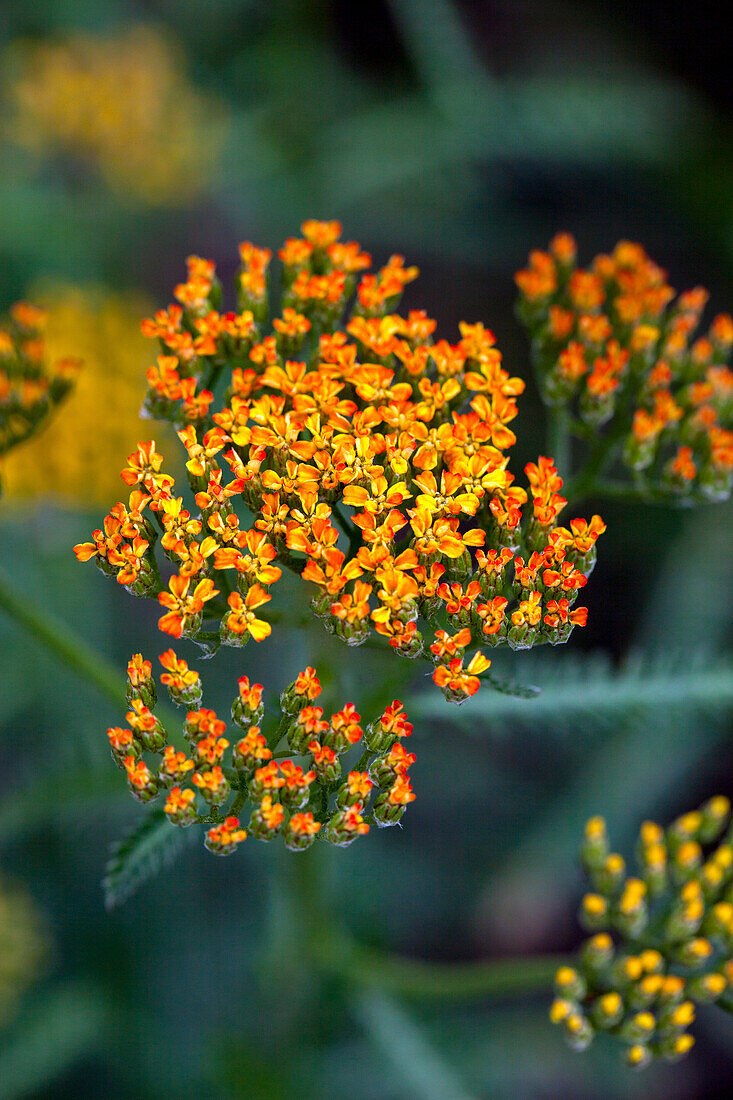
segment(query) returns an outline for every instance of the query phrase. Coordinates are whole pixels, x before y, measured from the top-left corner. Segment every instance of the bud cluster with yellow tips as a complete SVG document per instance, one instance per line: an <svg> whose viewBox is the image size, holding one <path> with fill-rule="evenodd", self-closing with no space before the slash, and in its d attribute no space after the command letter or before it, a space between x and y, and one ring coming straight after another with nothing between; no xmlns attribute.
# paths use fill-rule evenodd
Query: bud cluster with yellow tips
<svg viewBox="0 0 733 1100"><path fill-rule="evenodd" d="M53 410L69 392L80 366L80 360L69 358L62 359L52 367L48 366L43 332L46 322L46 312L29 303L21 301L11 307L8 321L0 324L0 457L36 433L43 425Z"/></svg>
<svg viewBox="0 0 733 1100"><path fill-rule="evenodd" d="M160 678L174 704L188 707L182 730L185 747L174 746L154 710L157 694L151 663L136 653L128 663L128 727L107 730L113 760L125 771L130 791L143 804L165 795L164 811L173 826L208 825L204 845L215 854L231 854L248 834L266 842L280 836L288 849L301 852L320 838L343 848L369 831L371 822L383 827L397 824L415 797L407 774L416 757L404 749L400 740L413 731L398 699L363 730L354 703L348 703L328 719L315 703L322 691L315 669L307 668L281 693L281 722L267 735L263 732L263 686L241 676L238 695L231 708L232 720L245 734L233 744L225 735L227 726L214 711L201 707L201 684L198 674L170 648L159 658L166 671ZM350 771L343 767L342 761L359 744L363 752ZM249 802L252 812L247 830L241 826L239 815ZM283 741L289 749L278 752Z"/></svg>
<svg viewBox="0 0 733 1100"><path fill-rule="evenodd" d="M576 966L560 966L555 979L556 997L550 1009L550 1020L562 1027L570 1046L583 1051L599 1031L608 1031L624 1044L627 1064L642 1069L655 1057L674 1061L689 1051L695 1042L688 1029L695 1020L696 1006L721 999L733 980L733 829L729 826L730 802L725 796L715 796L698 809L676 819L666 830L650 820L642 823L636 849L637 875L627 875L625 858L610 850L604 819L594 816L586 826L581 860L593 887L581 901L580 921L592 935L582 944Z"/></svg>

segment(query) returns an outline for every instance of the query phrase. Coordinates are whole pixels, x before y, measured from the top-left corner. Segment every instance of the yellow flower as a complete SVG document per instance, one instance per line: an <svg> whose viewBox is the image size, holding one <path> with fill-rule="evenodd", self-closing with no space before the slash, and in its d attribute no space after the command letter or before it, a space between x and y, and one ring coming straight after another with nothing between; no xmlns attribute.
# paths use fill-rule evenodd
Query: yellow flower
<svg viewBox="0 0 733 1100"><path fill-rule="evenodd" d="M152 205L184 204L201 191L214 168L223 143L225 118L222 105L191 86L185 78L185 61L171 41L150 27L135 26L122 33L105 37L76 33L64 41L16 43L5 60L12 74L8 93L11 114L9 128L13 139L41 160L59 152L77 157L98 172L108 186L128 199Z"/></svg>
<svg viewBox="0 0 733 1100"><path fill-rule="evenodd" d="M147 305L139 296L111 293L100 288L81 288L63 283L39 288L34 295L49 312L45 339L49 362L72 352L85 362L72 394L68 397L61 412L40 435L7 456L3 463L3 486L8 499L30 499L52 495L68 503L98 505L126 494L116 467L119 451L129 452L140 434L140 394L151 346L139 332L139 314ZM168 457L178 453L172 445L167 451Z"/></svg>
<svg viewBox="0 0 733 1100"><path fill-rule="evenodd" d="M40 920L29 896L19 888L0 879L0 1026L10 1017L20 996L27 985L35 978L45 951L45 945Z"/></svg>

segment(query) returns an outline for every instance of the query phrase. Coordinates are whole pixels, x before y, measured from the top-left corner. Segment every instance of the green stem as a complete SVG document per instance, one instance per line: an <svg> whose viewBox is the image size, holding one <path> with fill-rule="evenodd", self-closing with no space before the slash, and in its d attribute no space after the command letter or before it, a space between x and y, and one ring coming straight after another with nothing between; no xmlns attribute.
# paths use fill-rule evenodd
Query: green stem
<svg viewBox="0 0 733 1100"><path fill-rule="evenodd" d="M0 607L63 664L95 687L106 698L117 707L125 711L129 710L124 679L113 665L100 656L74 631L48 611L35 607L28 597L18 595L5 571L0 568ZM175 712L164 705L159 705L154 709L167 731L180 727L180 722Z"/></svg>
<svg viewBox="0 0 733 1100"><path fill-rule="evenodd" d="M600 478L596 483L595 490L598 495L610 499L633 503L639 503L655 505L662 505L669 508L690 506L690 499L683 496L675 497L673 493L649 484L641 486L617 480ZM703 502L696 498L694 502L696 506L707 502Z"/></svg>
<svg viewBox="0 0 733 1100"><path fill-rule="evenodd" d="M571 477L569 419L566 407L550 407L546 409L547 421L547 455L552 457L560 475L565 481Z"/></svg>
<svg viewBox="0 0 733 1100"><path fill-rule="evenodd" d="M350 934L335 923L331 909L324 903L319 874L324 849L317 847L295 857L289 881L306 947L316 967L324 974L363 988L374 988L407 997L457 1001L541 992L551 993L555 971L567 960L557 956L537 956L457 963L440 963L405 957L357 943Z"/></svg>
<svg viewBox="0 0 733 1100"><path fill-rule="evenodd" d="M127 701L123 682L117 670L102 659L73 631L49 612L34 607L30 600L17 594L10 580L4 571L0 570L0 605L8 615L26 630L45 648L80 676L93 684L99 692L117 706L127 709Z"/></svg>
<svg viewBox="0 0 733 1100"><path fill-rule="evenodd" d="M550 993L556 969L568 960L557 956L534 956L461 963L435 963L392 954L344 940L339 944L325 938L317 944L318 961L325 971L342 977L359 986L377 988L407 997L449 1000L466 1000L541 992Z"/></svg>
<svg viewBox="0 0 733 1100"><path fill-rule="evenodd" d="M248 799L248 790L244 787L238 791L232 803L227 811L227 816L233 816L238 817L243 807Z"/></svg>
<svg viewBox="0 0 733 1100"><path fill-rule="evenodd" d="M370 761L370 758L375 755L370 749L366 748L352 770L357 771L363 771L367 766Z"/></svg>
<svg viewBox="0 0 733 1100"><path fill-rule="evenodd" d="M565 484L564 493L570 504L574 505L588 496L594 495L597 490L598 477L608 462L613 442L606 437L599 441L592 452L588 461L582 470Z"/></svg>
<svg viewBox="0 0 733 1100"><path fill-rule="evenodd" d="M268 746L273 752L278 747L280 742L292 723L294 716L286 712L282 716L279 724L273 733L267 739Z"/></svg>
<svg viewBox="0 0 733 1100"><path fill-rule="evenodd" d="M287 568L292 572L298 575L301 575L307 564L307 559L298 559L293 556L287 548L278 548L278 553L276 561Z"/></svg>

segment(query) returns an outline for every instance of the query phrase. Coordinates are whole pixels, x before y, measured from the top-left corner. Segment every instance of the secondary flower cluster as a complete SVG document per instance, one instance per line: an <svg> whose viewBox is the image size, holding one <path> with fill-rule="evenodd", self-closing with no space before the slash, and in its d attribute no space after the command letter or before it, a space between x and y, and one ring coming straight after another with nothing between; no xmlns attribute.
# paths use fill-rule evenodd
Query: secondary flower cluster
<svg viewBox="0 0 733 1100"><path fill-rule="evenodd" d="M281 695L281 721L267 736L261 731L264 717L263 687L242 676L231 712L238 740L226 738L226 724L213 710L201 708L202 692L199 675L170 649L159 657L165 672L160 678L175 705L188 707L183 729L184 748L173 745L155 712L156 692L151 663L137 653L128 664L128 725L107 730L113 760L125 771L130 792L141 802L148 803L163 795L165 812L172 825L206 824L205 845L213 854L228 855L249 835L266 842L280 836L289 849L302 852L318 838L343 848L368 831L372 822L383 827L397 824L415 797L407 773L416 756L405 751L401 740L413 731L398 699L364 730L352 702L327 718L317 702L322 689L314 668L306 668ZM364 751L348 772L341 761L357 745ZM246 805L251 804L249 823L243 828L239 816ZM289 751L276 751L284 740Z"/></svg>
<svg viewBox="0 0 733 1100"><path fill-rule="evenodd" d="M143 322L143 331L160 345L156 364L148 370L147 413L176 423L196 508L187 507L153 442L140 442L121 474L131 493L128 503L117 503L91 541L74 548L81 561L91 559L137 594L157 597L165 610L159 627L173 637L187 636L209 646L261 641L272 631L261 610L272 598L270 590L287 567L315 587L314 612L343 642L359 646L374 629L403 657L425 656L436 664L435 681L456 702L475 692L490 661L479 649L466 659L468 646L508 642L513 648L566 641L574 626L585 624L586 609L570 610L594 563L596 538L605 528L599 517L559 527L562 481L550 457L526 466L530 492L514 483L505 452L516 440L510 425L525 383L505 371L492 334L481 324L461 324L458 344L432 339L436 324L422 312L394 313L403 289L418 273L395 255L375 274L362 274L372 261L355 242L340 242L340 223L307 221L279 252L284 287L278 315L267 332L269 250L241 244L237 311L220 312L221 291L212 261L189 257L187 281L175 288L176 303ZM155 555L156 525L174 575L163 585ZM430 629L425 639L418 619Z"/></svg>
<svg viewBox="0 0 733 1100"><path fill-rule="evenodd" d="M666 830L650 820L642 824L636 850L638 876L627 876L624 857L610 851L603 818L592 818L587 824L581 857L594 889L583 898L579 919L592 935L582 946L577 967L562 966L556 974L556 998L550 1010L550 1020L561 1026L571 1046L583 1051L599 1031L607 1031L626 1044L625 1057L629 1065L642 1069L656 1056L672 1061L688 1052L695 1042L687 1028L695 1021L696 1005L717 1001L733 983L733 838L730 830L720 839L729 822L730 800L717 795L697 810L680 816Z"/></svg>
<svg viewBox="0 0 733 1100"><path fill-rule="evenodd" d="M547 405L567 407L572 413L571 430L581 437L594 441L598 427L613 419L606 451L599 454L607 468L617 463L631 473L641 494L679 497L689 500L724 500L730 493L733 471L733 373L726 364L733 344L733 318L726 314L715 316L706 335L694 336L709 295L701 286L676 296L663 271L647 255L640 245L621 240L610 255L598 254L587 271L576 266L576 244L569 234L558 234L547 252L532 251L528 268L517 273L516 281L520 291L519 314L531 333L540 391Z"/></svg>
<svg viewBox="0 0 733 1100"><path fill-rule="evenodd" d="M8 322L0 326L0 456L30 437L41 427L55 407L69 393L81 364L78 359L66 358L49 367L46 361L45 343L43 333L46 322L46 313L28 302L17 302L11 308Z"/></svg>

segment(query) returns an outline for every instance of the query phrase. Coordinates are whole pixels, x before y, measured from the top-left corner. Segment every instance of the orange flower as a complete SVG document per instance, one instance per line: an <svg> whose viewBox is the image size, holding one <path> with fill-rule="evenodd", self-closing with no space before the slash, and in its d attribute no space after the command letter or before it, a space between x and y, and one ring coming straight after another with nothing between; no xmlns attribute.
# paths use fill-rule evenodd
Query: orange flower
<svg viewBox="0 0 733 1100"><path fill-rule="evenodd" d="M144 660L141 653L133 655L128 664L127 672L130 683L134 688L145 684L151 680L152 674L152 663L148 660Z"/></svg>
<svg viewBox="0 0 733 1100"><path fill-rule="evenodd" d="M541 594L537 591L532 591L527 599L521 601L517 609L511 614L511 620L514 626L535 626L540 622L541 614Z"/></svg>
<svg viewBox="0 0 733 1100"><path fill-rule="evenodd" d="M290 830L297 834L305 836L314 836L322 827L321 822L315 821L312 813L296 813L290 818L289 825Z"/></svg>
<svg viewBox="0 0 733 1100"><path fill-rule="evenodd" d="M444 583L438 586L437 594L446 604L446 610L449 615L455 615L462 611L470 610L481 590L479 581L471 581L464 592L462 585L455 583L451 585Z"/></svg>
<svg viewBox="0 0 733 1100"><path fill-rule="evenodd" d="M228 629L236 634L248 633L255 641L260 642L270 635L272 627L266 621L256 618L255 613L256 609L272 599L272 597L259 584L255 584L248 590L244 601L239 593L235 592L229 595L228 602L231 610L225 621Z"/></svg>
<svg viewBox="0 0 733 1100"><path fill-rule="evenodd" d="M396 779L389 791L389 801L395 805L405 806L415 800L416 796L413 792L409 778L403 773L397 775Z"/></svg>
<svg viewBox="0 0 733 1100"><path fill-rule="evenodd" d="M222 824L213 827L206 832L206 845L209 850L217 854L230 854L247 836L247 831L239 827L239 819L234 816L228 816Z"/></svg>
<svg viewBox="0 0 733 1100"><path fill-rule="evenodd" d="M481 603L476 606L476 612L482 623L482 632L488 636L497 634L500 630L504 621L504 613L508 603L506 598L498 596L485 603Z"/></svg>
<svg viewBox="0 0 733 1100"><path fill-rule="evenodd" d="M325 222L307 218L301 225L301 232L308 243L315 249L326 249L338 240L342 232L341 221L335 220Z"/></svg>
<svg viewBox="0 0 733 1100"><path fill-rule="evenodd" d="M137 759L133 755L128 755L124 761L124 765L130 785L138 790L142 790L150 785L154 782L154 778L144 761Z"/></svg>
<svg viewBox="0 0 733 1100"><path fill-rule="evenodd" d="M692 458L693 452L691 447L687 446L682 446L678 450L676 455L669 467L672 474L685 481L693 481L697 472L697 468Z"/></svg>
<svg viewBox="0 0 733 1100"><path fill-rule="evenodd" d="M321 692L321 685L316 673L315 668L309 666L297 676L294 685L294 690L295 694L311 700L317 698Z"/></svg>
<svg viewBox="0 0 733 1100"><path fill-rule="evenodd" d="M260 726L252 726L246 736L236 744L234 752L234 765L254 769L258 762L270 760L272 756L272 752L267 745L266 740L260 731Z"/></svg>
<svg viewBox="0 0 733 1100"><path fill-rule="evenodd" d="M238 683L239 697L239 701L241 705L248 708L250 712L255 713L260 707L262 702L263 684L250 684L249 679L246 675L239 678Z"/></svg>
<svg viewBox="0 0 733 1100"><path fill-rule="evenodd" d="M180 751L176 751L174 747L169 745L165 747L163 760L160 771L161 779L166 778L169 783L171 779L177 779L181 780L185 777L186 773L193 770L195 766L194 761L186 757L185 753ZM194 792L191 792L191 797L193 797ZM165 812L169 812L167 806Z"/></svg>
<svg viewBox="0 0 733 1100"><path fill-rule="evenodd" d="M158 599L161 605L168 608L168 613L159 620L159 629L179 639L202 612L206 602L218 595L218 591L209 577L198 582L189 595L191 580L190 576L174 575L169 582L170 592L159 592Z"/></svg>
<svg viewBox="0 0 733 1100"><path fill-rule="evenodd" d="M174 818L184 816L192 809L195 798L195 792L190 789L182 789L177 786L171 789L168 795L165 805L164 810L167 815Z"/></svg>
<svg viewBox="0 0 733 1100"><path fill-rule="evenodd" d="M467 627L451 636L441 629L437 630L435 636L436 640L430 647L431 652L438 658L461 656L471 641L471 631Z"/></svg>
<svg viewBox="0 0 733 1100"><path fill-rule="evenodd" d="M548 600L546 607L546 613L543 619L544 623L554 629L563 624L570 623L574 625L586 626L588 609L584 607L580 607L571 612L569 608L569 603L567 599Z"/></svg>
<svg viewBox="0 0 733 1100"><path fill-rule="evenodd" d="M397 737L408 736L412 733L412 724L407 720L407 716L399 700L394 700L384 711L379 721L382 728L385 732L395 734Z"/></svg>
<svg viewBox="0 0 733 1100"><path fill-rule="evenodd" d="M480 688L479 676L490 667L491 663L482 653L476 652L467 666L463 668L463 659L459 657L453 658L447 665L439 665L433 674L433 680L448 696L458 701L475 694Z"/></svg>
<svg viewBox="0 0 733 1100"><path fill-rule="evenodd" d="M175 688L178 692L189 690L199 683L199 675L196 671L189 669L187 662L183 659L179 659L172 649L167 649L159 658L160 663L166 671L161 675L160 679L164 686Z"/></svg>
<svg viewBox="0 0 733 1100"><path fill-rule="evenodd" d="M344 708L332 715L330 722L330 728L333 734L334 744L338 751L358 743L362 736L363 731L359 724L360 716L356 710L353 703L347 703Z"/></svg>

